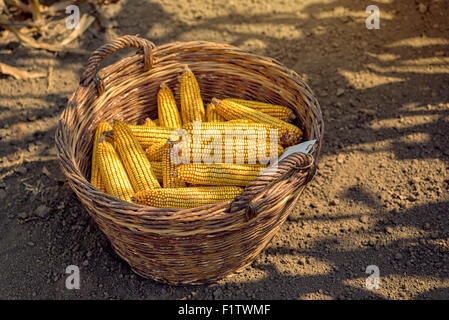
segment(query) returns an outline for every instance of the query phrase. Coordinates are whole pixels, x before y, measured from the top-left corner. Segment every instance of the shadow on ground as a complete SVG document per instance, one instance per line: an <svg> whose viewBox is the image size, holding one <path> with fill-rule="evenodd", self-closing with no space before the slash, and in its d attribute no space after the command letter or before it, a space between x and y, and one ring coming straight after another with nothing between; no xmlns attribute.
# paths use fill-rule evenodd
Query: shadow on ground
<svg viewBox="0 0 449 320"><path fill-rule="evenodd" d="M378 264L383 277L390 280L396 277L439 277L447 280L447 247L442 245L449 235L449 201L419 203L401 207L401 201L392 200L393 209L387 209L377 195L362 186L349 186L340 196L342 200L368 207L370 215L369 223L356 223L349 227L343 221L362 219L368 212L359 212L353 207L338 207L332 212L317 212L329 208L318 200L315 206L300 206L282 228L293 241L278 236L248 270L218 285L194 287L170 287L134 276L127 265L115 255L107 241L84 210L68 186L60 182L57 161L51 151L56 119L74 88L50 96L38 91L35 96L22 96L15 92L0 97L1 125L4 130L25 123L48 119L50 124L43 129L29 130L0 141L0 158L4 158L0 172L9 200L3 205L2 232L4 239L14 239L7 233L12 222L6 218L28 209L32 218L38 198L51 209L51 214L43 219L18 225L41 241L40 251L32 247L22 248L24 254L33 253L49 271L45 273L45 281L38 296L54 298L62 297L175 298L257 298L290 299L315 297L384 299L390 295L364 289L366 265ZM300 74L314 89L324 112L326 137L323 147L323 158L336 156L346 152L393 153L395 162L415 159L448 161L449 101L447 57L449 36L433 24L444 25L445 16L439 16L437 10L447 12L448 4L441 2L429 9L431 14L422 14L406 0L396 0L381 5L381 11L386 13L379 30L367 30L364 26L364 3L346 0L306 5L300 12L272 12L243 15L230 9L210 17L200 15L190 20L165 11L161 4L140 0L134 1L126 0L110 19L117 21L117 28L86 33L80 44L84 49L93 50L111 38L111 34L139 34L159 44L180 40L201 39L225 42L277 59ZM72 263L81 265L88 274L86 291L71 294L63 290L63 278L53 275ZM35 152L35 160L23 164L28 170L30 181L16 171L17 154L37 142L42 148ZM415 299L449 298L448 286L421 291ZM55 70L87 60L86 56L55 58ZM37 108L28 103L25 111L14 115L11 99L19 103L24 99L40 101ZM3 248L10 255L0 266L5 271L14 263L27 263L26 259ZM18 296L28 296L20 279L9 288ZM21 59L41 59L38 52L19 49ZM104 61L103 66L116 61L133 51L126 50ZM415 232L413 237L395 237L395 231L403 228ZM306 234L326 223L331 225L328 231ZM342 247L351 237L368 240ZM45 166L54 176L42 176L42 170ZM430 181L422 180L421 188L431 188ZM50 187L39 192L39 181ZM412 297L396 295L394 289L391 297ZM411 139L415 135L426 142ZM325 188L313 181L316 188ZM74 72L82 74L78 66ZM366 145L377 145L373 150ZM402 286L398 291L407 292Z"/></svg>

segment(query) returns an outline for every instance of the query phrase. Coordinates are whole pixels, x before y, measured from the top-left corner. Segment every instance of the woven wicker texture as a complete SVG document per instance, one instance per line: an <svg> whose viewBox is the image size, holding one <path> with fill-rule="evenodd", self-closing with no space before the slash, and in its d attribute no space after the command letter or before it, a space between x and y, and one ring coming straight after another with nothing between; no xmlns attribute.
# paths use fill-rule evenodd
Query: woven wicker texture
<svg viewBox="0 0 449 320"><path fill-rule="evenodd" d="M59 121L55 139L61 165L70 185L86 209L110 241L117 254L128 262L134 271L142 276L173 284L196 284L213 282L246 268L267 245L298 201L302 192L315 173L323 135L323 122L319 105L310 88L300 80L297 74L273 59L249 53L229 45L206 42L193 42L171 43L157 47L151 42L136 36L123 36L101 47L93 53L81 78L80 86L71 97ZM172 89L179 104L179 85L178 78L187 63L198 80L205 106L215 97L219 99L234 98L263 101L288 107L297 115L293 122L304 131L304 140L318 139L318 147L309 155L298 153L292 154L249 184L234 201L181 210L148 207L122 201L100 191L89 182L92 147L95 128L100 121L112 122L115 118L133 124L142 123L146 117L157 118L157 94L160 84L164 82ZM139 49L136 54L99 70L99 65L105 57L124 47L134 47Z"/></svg>

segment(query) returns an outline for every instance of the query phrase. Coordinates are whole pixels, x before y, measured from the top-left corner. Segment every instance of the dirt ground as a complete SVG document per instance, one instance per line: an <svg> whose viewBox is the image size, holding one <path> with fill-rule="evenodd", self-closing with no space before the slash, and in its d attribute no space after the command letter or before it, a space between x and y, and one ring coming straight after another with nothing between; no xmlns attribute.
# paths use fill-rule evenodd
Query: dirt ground
<svg viewBox="0 0 449 320"><path fill-rule="evenodd" d="M46 72L48 76L40 79L18 80L0 75L0 299L373 299L449 299L449 48L449 2L442 0L380 0L376 1L290 0L162 1L124 0L103 7L103 16L110 22L104 30L96 22L76 42L79 47L91 51L118 35L139 34L159 45L170 41L205 40L227 43L277 59L300 74L313 89L321 105L325 122L325 136L319 170L294 211L265 251L244 271L216 284L205 286L171 286L157 283L134 274L128 265L115 254L107 240L83 208L61 173L54 146L55 126L68 98L75 89L88 56L81 54L58 54L24 47L8 32L0 30L0 61L26 70ZM80 266L81 284L80 290L67 290L65 268L72 264ZM374 3L380 7L380 30L369 30L365 27L366 7ZM368 265L377 265L380 271L380 289L370 291L365 285ZM126 50L110 61L133 52Z"/></svg>

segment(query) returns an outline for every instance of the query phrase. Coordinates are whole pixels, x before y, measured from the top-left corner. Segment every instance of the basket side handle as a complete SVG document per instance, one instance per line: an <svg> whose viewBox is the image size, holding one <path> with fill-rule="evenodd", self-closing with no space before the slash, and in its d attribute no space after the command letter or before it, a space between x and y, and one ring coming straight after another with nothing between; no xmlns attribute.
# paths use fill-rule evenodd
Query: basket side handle
<svg viewBox="0 0 449 320"><path fill-rule="evenodd" d="M132 47L139 49L143 52L144 71L147 71L151 69L153 62L153 54L152 49L156 46L151 41L141 38L136 35L125 35L105 44L93 52L88 61L80 80L80 85L86 87L93 79L100 95L104 89L103 84L97 73L100 63L109 55L123 48Z"/></svg>
<svg viewBox="0 0 449 320"><path fill-rule="evenodd" d="M265 195L271 188L275 188L277 183L285 179L289 179L292 184L288 184L297 190L311 181L316 171L316 163L312 155L299 152L290 155L278 163L273 165L257 178L247 185L243 192L232 202L228 210L230 213L244 209L245 215L247 221L254 219L261 211ZM283 192L282 186L275 192Z"/></svg>

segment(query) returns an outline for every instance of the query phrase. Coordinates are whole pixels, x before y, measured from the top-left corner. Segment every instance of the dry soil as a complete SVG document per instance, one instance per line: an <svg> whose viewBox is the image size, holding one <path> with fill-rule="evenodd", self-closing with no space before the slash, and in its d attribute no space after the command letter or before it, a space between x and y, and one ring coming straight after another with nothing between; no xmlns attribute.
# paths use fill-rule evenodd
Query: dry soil
<svg viewBox="0 0 449 320"><path fill-rule="evenodd" d="M204 40L229 43L250 51L277 59L300 74L313 89L321 104L325 122L325 137L319 171L306 190L299 204L265 251L247 269L231 278L209 286L169 286L139 277L113 251L107 240L83 208L61 174L54 146L54 133L57 120L69 97L75 89L88 56L81 54L59 54L22 47L10 33L0 30L0 61L29 70L46 72L48 76L40 79L18 80L0 75L0 299L224 299L449 299L449 40L449 2L442 0L381 0L375 1L290 0L162 1L124 0L103 7L102 27L96 21L76 43L78 47L91 51L117 35L138 34L160 44L173 41ZM81 268L81 289L67 291L65 268L73 263ZM380 30L365 28L366 7L374 3L380 7ZM365 285L366 267L374 264L380 269L380 289L368 290ZM105 62L109 63L132 52L126 51Z"/></svg>

